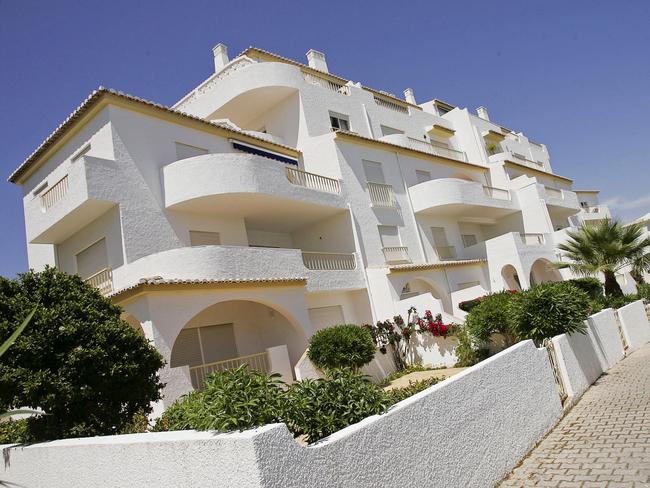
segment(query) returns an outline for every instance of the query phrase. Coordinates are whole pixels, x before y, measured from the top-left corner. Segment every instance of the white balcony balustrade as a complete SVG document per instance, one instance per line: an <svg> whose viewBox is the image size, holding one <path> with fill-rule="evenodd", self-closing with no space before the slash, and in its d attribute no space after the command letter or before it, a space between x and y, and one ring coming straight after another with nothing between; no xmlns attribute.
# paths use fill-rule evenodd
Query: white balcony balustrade
<svg viewBox="0 0 650 488"><path fill-rule="evenodd" d="M91 286L96 288L104 295L108 295L114 291L113 283L112 268L105 268L85 279L84 282Z"/></svg>
<svg viewBox="0 0 650 488"><path fill-rule="evenodd" d="M411 261L408 252L408 247L400 246L396 246L392 247L385 247L382 249L385 259L386 263L390 264L401 263L408 263Z"/></svg>
<svg viewBox="0 0 650 488"><path fill-rule="evenodd" d="M468 160L465 152L453 149L442 143L438 143L434 141L426 141L408 137L408 146L412 149L428 153L437 156L460 161L465 162Z"/></svg>
<svg viewBox="0 0 650 488"><path fill-rule="evenodd" d="M246 364L250 369L267 373L270 372L270 364L268 351L256 354L238 357L230 359L194 366L189 368L191 381L195 389L203 389L205 380L210 374L236 368Z"/></svg>
<svg viewBox="0 0 650 488"><path fill-rule="evenodd" d="M521 238L523 243L527 245L545 245L545 238L544 234L538 233L520 233Z"/></svg>
<svg viewBox="0 0 650 488"><path fill-rule="evenodd" d="M457 260L457 255L455 246L435 246L435 250L437 254L439 260L443 261L448 260Z"/></svg>
<svg viewBox="0 0 650 488"><path fill-rule="evenodd" d="M503 200L511 200L510 192L507 190L499 188L483 185L484 192L488 197Z"/></svg>
<svg viewBox="0 0 650 488"><path fill-rule="evenodd" d="M315 252L303 251L302 254L304 264L307 269L314 270L356 270L356 259L354 254L348 253L333 253Z"/></svg>
<svg viewBox="0 0 650 488"><path fill-rule="evenodd" d="M394 101L374 95L374 100L377 105L384 108L405 114L409 113L408 107L400 104Z"/></svg>
<svg viewBox="0 0 650 488"><path fill-rule="evenodd" d="M555 188L547 186L545 186L545 190L548 197L550 198L563 199L564 197L562 190Z"/></svg>
<svg viewBox="0 0 650 488"><path fill-rule="evenodd" d="M312 173L307 172L287 166L285 168L286 176L290 183L296 185L315 190L339 195L341 192L340 184L339 180L334 179Z"/></svg>
<svg viewBox="0 0 650 488"><path fill-rule="evenodd" d="M387 208L396 207L397 203L392 186L387 184L370 182L367 183L370 199L373 207L383 207Z"/></svg>
<svg viewBox="0 0 650 488"><path fill-rule="evenodd" d="M322 77L312 73L303 73L305 81L314 85L316 85L342 95L350 95L350 91L348 86L344 84L330 79L325 77Z"/></svg>
<svg viewBox="0 0 650 488"><path fill-rule="evenodd" d="M63 199L66 195L68 191L69 186L68 179L67 175L60 180L40 196L41 204L41 208L43 212L46 212L52 207L59 201Z"/></svg>

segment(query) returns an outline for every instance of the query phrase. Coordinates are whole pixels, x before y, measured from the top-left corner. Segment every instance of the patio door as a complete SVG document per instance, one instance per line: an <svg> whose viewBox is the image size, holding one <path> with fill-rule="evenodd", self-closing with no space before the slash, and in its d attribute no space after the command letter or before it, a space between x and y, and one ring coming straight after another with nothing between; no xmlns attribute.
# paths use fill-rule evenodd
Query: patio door
<svg viewBox="0 0 650 488"><path fill-rule="evenodd" d="M236 358L238 355L235 341L233 324L222 324L191 328L181 330L174 344L170 362L170 367L186 366L196 366L208 364L224 360Z"/></svg>

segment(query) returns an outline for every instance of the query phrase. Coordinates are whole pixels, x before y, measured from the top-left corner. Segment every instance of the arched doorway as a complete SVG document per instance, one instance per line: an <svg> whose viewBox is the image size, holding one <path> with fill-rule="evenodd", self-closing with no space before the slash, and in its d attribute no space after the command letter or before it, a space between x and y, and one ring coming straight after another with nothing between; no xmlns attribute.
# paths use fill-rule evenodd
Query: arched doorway
<svg viewBox="0 0 650 488"><path fill-rule="evenodd" d="M441 302L443 311L451 315L453 314L450 297L436 286L425 280L420 278L415 278L408 281L403 287L400 294L400 300L403 300L426 294L431 294L431 296Z"/></svg>
<svg viewBox="0 0 650 488"><path fill-rule="evenodd" d="M141 323L137 318L130 314L126 312L123 312L120 317L120 318L126 322L141 335L143 336L145 335Z"/></svg>
<svg viewBox="0 0 650 488"><path fill-rule="evenodd" d="M517 271L515 267L511 265L507 265L502 268L501 274L504 286L506 289L513 290L521 291L522 288Z"/></svg>
<svg viewBox="0 0 650 488"><path fill-rule="evenodd" d="M533 263L530 273L530 282L531 286L546 282L551 282L562 281L562 277L558 270L554 267L550 261L542 258L540 258Z"/></svg>
<svg viewBox="0 0 650 488"><path fill-rule="evenodd" d="M209 306L190 319L180 331L173 345L169 361L171 368L186 366L190 367L190 378L194 387L199 389L205 376L213 372L237 367L243 364L248 364L250 368L267 372L271 372L271 361L269 349L286 348L286 362L292 367L296 364L307 345L307 339L301 328L293 323L283 313L269 305L251 300L229 300Z"/></svg>

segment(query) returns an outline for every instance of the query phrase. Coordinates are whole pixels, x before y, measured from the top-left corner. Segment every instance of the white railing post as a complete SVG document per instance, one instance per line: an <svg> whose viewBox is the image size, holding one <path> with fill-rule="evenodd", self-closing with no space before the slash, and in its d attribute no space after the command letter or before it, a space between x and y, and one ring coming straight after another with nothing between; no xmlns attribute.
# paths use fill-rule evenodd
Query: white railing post
<svg viewBox="0 0 650 488"><path fill-rule="evenodd" d="M197 389L201 389L207 376L212 373L229 369L233 369L241 366L247 364L251 369L267 373L270 372L269 356L267 352L261 353L224 360L190 367L190 375L193 386Z"/></svg>
<svg viewBox="0 0 650 488"><path fill-rule="evenodd" d="M84 278L84 282L98 289L103 295L107 295L113 291L113 285L112 268L105 268L85 279Z"/></svg>
<svg viewBox="0 0 650 488"><path fill-rule="evenodd" d="M387 263L410 262L410 258L408 254L408 247L402 246L395 246L391 247L386 247L382 248L385 259Z"/></svg>
<svg viewBox="0 0 650 488"><path fill-rule="evenodd" d="M51 208L55 204L59 201L64 198L68 191L68 174L60 180L40 196L41 200L41 206L43 211L45 212Z"/></svg>
<svg viewBox="0 0 650 488"><path fill-rule="evenodd" d="M289 182L295 185L320 191L336 194L340 194L340 184L339 180L303 171L296 168L285 166L285 173Z"/></svg>
<svg viewBox="0 0 650 488"><path fill-rule="evenodd" d="M467 162L466 152L456 150L449 147L445 144L432 141L429 142L409 137L408 139L409 145L408 147L412 149L424 152L437 156L460 161Z"/></svg>
<svg viewBox="0 0 650 488"><path fill-rule="evenodd" d="M373 206L378 207L396 207L397 205L392 185L389 185L381 183L367 182L370 199Z"/></svg>
<svg viewBox="0 0 650 488"><path fill-rule="evenodd" d="M302 251L303 262L306 268L312 270L352 270L356 269L356 259L355 254L347 253L330 253L320 252Z"/></svg>

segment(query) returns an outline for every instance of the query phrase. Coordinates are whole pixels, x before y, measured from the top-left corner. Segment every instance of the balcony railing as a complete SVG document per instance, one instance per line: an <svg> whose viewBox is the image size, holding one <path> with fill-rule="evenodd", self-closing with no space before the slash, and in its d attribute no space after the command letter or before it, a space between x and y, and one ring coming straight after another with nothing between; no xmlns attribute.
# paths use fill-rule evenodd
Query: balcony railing
<svg viewBox="0 0 650 488"><path fill-rule="evenodd" d="M66 175L60 180L40 196L42 209L45 212L51 208L55 204L59 201L64 198L68 191L68 176Z"/></svg>
<svg viewBox="0 0 650 488"><path fill-rule="evenodd" d="M287 166L285 166L286 176L290 183L300 186L320 191L336 194L340 194L340 184L339 180L334 179L312 173L307 172Z"/></svg>
<svg viewBox="0 0 650 488"><path fill-rule="evenodd" d="M408 107L407 107L393 101L383 98L379 97L375 95L374 98L375 103L380 106L391 110L405 114L409 114Z"/></svg>
<svg viewBox="0 0 650 488"><path fill-rule="evenodd" d="M340 94L346 95L350 95L350 91L348 86L342 83L340 83L324 77L321 77L312 73L303 73L306 81L310 83L321 87Z"/></svg>
<svg viewBox="0 0 650 488"><path fill-rule="evenodd" d="M505 200L509 200L511 199L509 191L504 189L483 185L483 188L486 195L491 198Z"/></svg>
<svg viewBox="0 0 650 488"><path fill-rule="evenodd" d="M527 245L542 245L545 243L545 239L544 234L536 233L521 233L520 235L523 243Z"/></svg>
<svg viewBox="0 0 650 488"><path fill-rule="evenodd" d="M456 250L454 246L434 246L439 260L453 260L457 259Z"/></svg>
<svg viewBox="0 0 650 488"><path fill-rule="evenodd" d="M84 282L98 289L103 295L107 295L113 291L113 283L112 268L105 268L85 279Z"/></svg>
<svg viewBox="0 0 650 488"><path fill-rule="evenodd" d="M305 267L311 270L352 270L356 269L356 259L354 254L346 253L330 253L303 251L302 256Z"/></svg>
<svg viewBox="0 0 650 488"><path fill-rule="evenodd" d="M392 186L381 183L367 182L371 202L374 207L396 207L397 204Z"/></svg>
<svg viewBox="0 0 650 488"><path fill-rule="evenodd" d="M430 142L408 137L408 139L410 148L416 150L428 153L437 156L460 161L466 162L467 158L465 152L452 149L447 146L440 143Z"/></svg>
<svg viewBox="0 0 650 488"><path fill-rule="evenodd" d="M563 192L559 189L551 187L545 186L545 190L548 197L552 198L563 199Z"/></svg>
<svg viewBox="0 0 650 488"><path fill-rule="evenodd" d="M387 263L406 263L410 262L410 258L408 254L408 247L400 246L395 247L386 247L382 248L385 259Z"/></svg>
<svg viewBox="0 0 650 488"><path fill-rule="evenodd" d="M246 364L251 369L267 373L270 371L270 364L268 352L261 353L224 360L216 362L194 366L189 368L192 385L197 389L203 388L206 377L212 373L236 368Z"/></svg>

